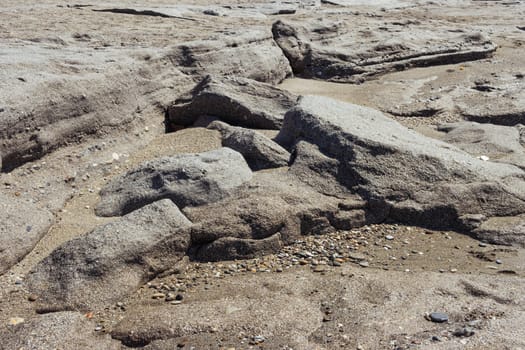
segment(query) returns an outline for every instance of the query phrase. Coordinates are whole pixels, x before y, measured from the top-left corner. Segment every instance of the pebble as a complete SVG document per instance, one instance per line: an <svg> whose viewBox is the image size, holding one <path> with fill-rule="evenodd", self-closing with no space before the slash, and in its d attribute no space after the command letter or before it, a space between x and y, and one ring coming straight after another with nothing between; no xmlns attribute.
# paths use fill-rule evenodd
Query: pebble
<svg viewBox="0 0 525 350"><path fill-rule="evenodd" d="M451 268L453 269L450 269L451 274L452 273L456 273L458 270L455 268Z"/></svg>
<svg viewBox="0 0 525 350"><path fill-rule="evenodd" d="M475 331L470 327L463 327L456 329L453 333L453 335L459 337L469 337L474 335L475 333Z"/></svg>
<svg viewBox="0 0 525 350"><path fill-rule="evenodd" d="M9 325L17 325L25 322L24 318L18 317L12 317L14 318L10 318L9 323Z"/></svg>
<svg viewBox="0 0 525 350"><path fill-rule="evenodd" d="M360 264L359 265L362 267L369 267L369 263L366 261L362 261L358 263Z"/></svg>
<svg viewBox="0 0 525 350"><path fill-rule="evenodd" d="M28 297L28 301L33 302L37 300L38 298L38 296L34 294L30 294Z"/></svg>
<svg viewBox="0 0 525 350"><path fill-rule="evenodd" d="M498 264L502 264L502 260L498 259L497 259L494 261Z"/></svg>
<svg viewBox="0 0 525 350"><path fill-rule="evenodd" d="M429 316L431 321L433 322L440 323L447 322L448 320L448 315L444 313L440 312L431 312Z"/></svg>
<svg viewBox="0 0 525 350"><path fill-rule="evenodd" d="M480 248L481 247L487 247L487 244L486 243L482 243L482 242L478 244Z"/></svg>
<svg viewBox="0 0 525 350"><path fill-rule="evenodd" d="M388 235L384 237L388 240L393 240L394 238L394 236L390 235Z"/></svg>

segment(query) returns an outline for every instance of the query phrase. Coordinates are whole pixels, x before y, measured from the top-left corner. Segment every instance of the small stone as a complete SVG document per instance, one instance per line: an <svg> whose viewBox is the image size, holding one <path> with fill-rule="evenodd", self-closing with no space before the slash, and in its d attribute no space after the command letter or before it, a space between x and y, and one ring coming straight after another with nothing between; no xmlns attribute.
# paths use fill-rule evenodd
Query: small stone
<svg viewBox="0 0 525 350"><path fill-rule="evenodd" d="M362 261L358 263L360 264L359 265L362 267L369 267L369 263L366 261Z"/></svg>
<svg viewBox="0 0 525 350"><path fill-rule="evenodd" d="M167 296L163 293L159 293L161 292L157 293L154 293L152 296L153 299L162 299L166 297Z"/></svg>
<svg viewBox="0 0 525 350"><path fill-rule="evenodd" d="M453 335L459 337L469 337L474 335L475 333L475 331L470 327L463 327L456 329L453 333Z"/></svg>
<svg viewBox="0 0 525 350"><path fill-rule="evenodd" d="M37 300L38 298L38 296L34 294L30 294L28 297L28 301L33 302Z"/></svg>
<svg viewBox="0 0 525 350"><path fill-rule="evenodd" d="M433 322L440 323L447 322L448 320L448 315L444 313L440 312L433 312L428 316L430 316L430 320Z"/></svg>
<svg viewBox="0 0 525 350"><path fill-rule="evenodd" d="M325 265L317 265L313 270L313 272L321 273L322 272L326 271L326 269Z"/></svg>
<svg viewBox="0 0 525 350"><path fill-rule="evenodd" d="M11 317L8 324L11 325L17 325L25 322L24 318L18 317L13 317L12 319Z"/></svg>
<svg viewBox="0 0 525 350"><path fill-rule="evenodd" d="M478 244L480 248L481 247L487 247L487 244L486 243L482 243L482 242Z"/></svg>
<svg viewBox="0 0 525 350"><path fill-rule="evenodd" d="M494 261L498 264L502 264L502 260L498 259L497 259Z"/></svg>
<svg viewBox="0 0 525 350"><path fill-rule="evenodd" d="M97 325L94 330L96 331L100 331L104 328L102 326L98 325Z"/></svg>
<svg viewBox="0 0 525 350"><path fill-rule="evenodd" d="M453 268L449 270L451 271L449 272L454 273L458 271L456 268Z"/></svg>
<svg viewBox="0 0 525 350"><path fill-rule="evenodd" d="M182 304L182 301L178 300L173 300L175 301L171 301L170 304L173 305L177 305Z"/></svg>
<svg viewBox="0 0 525 350"><path fill-rule="evenodd" d="M442 340L437 336L432 336L431 340L435 342L438 342Z"/></svg>
<svg viewBox="0 0 525 350"><path fill-rule="evenodd" d="M348 257L352 260L358 261L365 260L366 258L366 256L362 254L353 252L351 253L349 253Z"/></svg>
<svg viewBox="0 0 525 350"><path fill-rule="evenodd" d="M266 340L263 336L259 335L252 337L252 344L254 345L262 343Z"/></svg>
<svg viewBox="0 0 525 350"><path fill-rule="evenodd" d="M388 240L392 240L395 238L391 235L388 235L384 237Z"/></svg>

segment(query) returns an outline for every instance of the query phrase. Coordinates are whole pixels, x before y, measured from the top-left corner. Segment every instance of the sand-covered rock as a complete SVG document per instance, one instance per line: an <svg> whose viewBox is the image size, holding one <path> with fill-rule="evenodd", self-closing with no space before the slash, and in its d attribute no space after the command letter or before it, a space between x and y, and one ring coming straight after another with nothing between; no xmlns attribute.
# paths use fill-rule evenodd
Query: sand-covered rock
<svg viewBox="0 0 525 350"><path fill-rule="evenodd" d="M164 199L137 210L115 221L98 227L92 231L65 243L56 249L33 269L28 278L29 289L38 296L39 308L43 311L50 311L74 309L89 310L101 305L110 305L119 301L131 293L143 283L160 272L167 269L184 255L190 244L189 233L183 229L192 224L169 199Z"/></svg>
<svg viewBox="0 0 525 350"><path fill-rule="evenodd" d="M181 208L190 205L200 205L217 201L232 194L239 187L252 178L252 172L241 154L225 147L220 149L197 154L185 154L157 159L144 163L140 166L110 181L100 192L101 200L96 209L98 215L105 216L112 216L123 215L150 203L165 198L169 198Z"/></svg>
<svg viewBox="0 0 525 350"><path fill-rule="evenodd" d="M54 220L54 218L51 212L28 200L17 197L13 197L0 193L0 274L2 274L19 261L28 253L31 251L36 244L48 230Z"/></svg>

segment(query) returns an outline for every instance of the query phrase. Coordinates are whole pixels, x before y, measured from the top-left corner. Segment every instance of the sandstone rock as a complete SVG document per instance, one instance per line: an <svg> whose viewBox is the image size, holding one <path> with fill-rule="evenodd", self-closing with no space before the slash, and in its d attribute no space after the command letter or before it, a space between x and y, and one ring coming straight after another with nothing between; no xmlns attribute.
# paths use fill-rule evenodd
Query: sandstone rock
<svg viewBox="0 0 525 350"><path fill-rule="evenodd" d="M516 244L525 247L525 214L513 217L495 217L489 218L480 223L472 232L475 237L482 241L486 241L498 244L508 245L509 244Z"/></svg>
<svg viewBox="0 0 525 350"><path fill-rule="evenodd" d="M242 154L253 171L269 168L273 168L287 166L290 156L289 152L265 136L255 131L239 127L232 127L225 123L219 121L215 121L209 125L209 129L214 129L220 131L222 135L222 146L230 148Z"/></svg>
<svg viewBox="0 0 525 350"><path fill-rule="evenodd" d="M251 296L244 295L242 286L238 286L238 290L232 290L229 295L206 300L197 300L179 305L172 308L167 307L141 308L135 310L119 324L115 328L112 332L112 337L120 340L127 346L145 345L156 340L165 340L164 344L169 344L168 340L180 337L187 337L192 340L202 334L215 332L219 334L235 330L249 331L254 332L258 329L264 329L265 334L271 334L275 337L284 337L288 340L287 345L293 345L297 338L301 339L314 330L317 324L322 317L319 308L313 302L295 295L289 295L282 293L282 289L288 289L284 285L279 291L267 292L272 296L262 303L253 296L268 293L250 288ZM285 327L289 327L286 332L281 332ZM152 349L157 347L152 343ZM166 349L174 347L163 347ZM293 328L292 332L288 331Z"/></svg>
<svg viewBox="0 0 525 350"><path fill-rule="evenodd" d="M525 169L525 152L520 140L521 138L519 128L487 124L482 124L474 122L459 122L446 124L439 126L438 130L446 133L441 140L454 145L472 155L476 157L486 156L492 161L512 164Z"/></svg>
<svg viewBox="0 0 525 350"><path fill-rule="evenodd" d="M172 63L186 73L191 75L198 74L210 74L222 76L233 76L249 78L255 80L274 84L280 82L291 74L291 68L283 53L273 40L271 33L265 31L249 30L217 36L214 40L203 40L183 43L172 49L168 56Z"/></svg>
<svg viewBox="0 0 525 350"><path fill-rule="evenodd" d="M27 281L30 290L38 296L39 308L43 311L50 311L72 309L92 309L117 302L132 292L142 283L169 267L184 255L189 245L189 233L183 230L192 224L169 199L165 199L146 206L115 221L99 227L80 237L67 242L56 249L36 266L28 276Z"/></svg>
<svg viewBox="0 0 525 350"><path fill-rule="evenodd" d="M367 17L366 30L360 30L358 19L349 26L342 22L328 22L321 19L306 25L278 21L273 24L272 31L275 39L289 60L294 73L305 77L344 82L361 82L365 79L384 73L414 67L456 63L489 57L496 49L496 45L480 33L452 33L448 25L443 25L415 22L400 26L396 23L390 23L381 18L376 20Z"/></svg>
<svg viewBox="0 0 525 350"><path fill-rule="evenodd" d="M367 223L374 222L375 218L370 216L367 208L355 209L344 205L351 198L358 199L354 194L344 199L323 195L314 188L302 182L282 168L269 171L257 172L248 187L239 192L234 196L218 202L203 206L185 208L184 212L194 224L191 229L192 245L191 255L202 261L223 259L248 258L276 251L283 245L290 244L303 235L324 233L361 226Z"/></svg>
<svg viewBox="0 0 525 350"><path fill-rule="evenodd" d="M488 216L513 216L525 212L525 174L520 168L506 164L482 161L448 144L426 137L406 128L375 110L320 97L308 96L302 99L297 107L288 112L277 140L282 144L292 146L300 139L316 145L323 154L338 161L341 165L334 175L340 183L358 193L366 200L383 201L383 209L388 207L390 218L404 223L438 227L456 227L460 225L458 217L465 214L482 214ZM312 173L319 172L319 169L312 168ZM321 164L327 161L320 159Z"/></svg>
<svg viewBox="0 0 525 350"><path fill-rule="evenodd" d="M222 148L217 150L196 154L184 154L171 157L165 157L146 162L137 168L110 181L100 192L101 200L96 209L97 214L103 216L123 215L143 206L163 198L169 198L181 208L190 205L201 205L219 200L230 195L239 187L252 178L252 172L241 155L229 148Z"/></svg>
<svg viewBox="0 0 525 350"><path fill-rule="evenodd" d="M190 126L201 116L210 115L216 117L230 124L251 128L270 129L280 129L285 112L295 105L297 97L291 94L270 85L261 83L248 79L236 78L218 79L207 76L194 88L188 96L180 98L167 108L167 122L174 125Z"/></svg>
<svg viewBox="0 0 525 350"><path fill-rule="evenodd" d="M121 345L118 341L112 340L108 334L101 333L97 334L94 330L96 326L82 314L74 312L59 312L43 315L39 315L19 325L8 327L11 329L4 329L0 330L0 335L2 339L2 349L77 349L81 350L98 349L116 350L121 349Z"/></svg>
<svg viewBox="0 0 525 350"><path fill-rule="evenodd" d="M53 215L48 211L29 201L15 197L0 193L0 274L2 274L19 261L28 253L29 253L46 232L54 221Z"/></svg>

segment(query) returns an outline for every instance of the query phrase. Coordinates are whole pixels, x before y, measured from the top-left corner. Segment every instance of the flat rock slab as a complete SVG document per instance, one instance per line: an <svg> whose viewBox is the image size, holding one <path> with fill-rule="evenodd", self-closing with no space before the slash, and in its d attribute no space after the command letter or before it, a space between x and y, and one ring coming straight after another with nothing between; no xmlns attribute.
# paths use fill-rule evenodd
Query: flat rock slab
<svg viewBox="0 0 525 350"><path fill-rule="evenodd" d="M347 187L356 191L367 199L380 199L392 206L389 214L393 219L410 224L450 227L458 226L458 216L465 214L482 214L486 216L514 216L525 212L525 173L519 168L507 164L482 161L450 145L421 135L388 118L376 110L320 97L306 96L300 101L299 105L286 114L284 124L277 139L280 143L291 147L301 139L317 146L323 155L338 160L339 168L334 176ZM314 174L319 169L311 168Z"/></svg>
<svg viewBox="0 0 525 350"><path fill-rule="evenodd" d="M229 148L223 148L198 154L184 154L171 157L165 157L146 162L137 168L111 180L100 192L101 200L96 209L97 214L103 216L117 216L125 214L148 204L164 198L169 198L181 208L190 205L195 206L217 201L230 195L239 187L251 179L252 172L241 154Z"/></svg>
<svg viewBox="0 0 525 350"><path fill-rule="evenodd" d="M445 133L442 140L448 143L452 144L474 156L479 158L497 162L509 163L525 169L525 151L521 141L520 128L504 126L483 123L469 122L459 122L440 125L437 130Z"/></svg>
<svg viewBox="0 0 525 350"><path fill-rule="evenodd" d="M313 21L307 25L278 21L274 23L272 30L275 39L289 60L294 73L305 77L342 82L361 82L368 78L389 72L415 67L457 63L489 57L496 49L496 45L481 33L469 32L459 29L459 33L452 31L448 23L408 21L407 22L376 20L367 18L366 29L359 26L359 19L351 23L343 22Z"/></svg>
<svg viewBox="0 0 525 350"><path fill-rule="evenodd" d="M48 230L54 220L52 213L27 200L17 197L0 194L0 274L4 273L12 266L22 259L25 255L31 251L36 244Z"/></svg>
<svg viewBox="0 0 525 350"><path fill-rule="evenodd" d="M63 244L33 268L27 279L29 289L38 296L38 307L42 312L73 309L90 310L117 302L134 291L139 286L157 273L168 268L185 254L189 246L189 233L183 230L192 224L169 199L165 199L154 203L131 213L115 221L99 227L84 235Z"/></svg>
<svg viewBox="0 0 525 350"><path fill-rule="evenodd" d="M270 291L264 290L258 293L251 289L252 295L244 295L243 288L240 284L237 292L231 290L231 294L209 300L186 302L176 306L165 306L150 308L138 308L112 330L112 337L120 340L126 345L131 346L148 344L156 340L169 340L173 338L184 337L192 338L200 334L217 332L221 333L242 330L247 333L257 334L264 329L264 334L272 334L272 338L285 338L288 346L306 341L307 334L313 332L317 323L322 319L321 312L318 306L307 298L282 293L282 289L287 290L286 285L281 285L281 289ZM272 294L263 302L253 297L258 294Z"/></svg>
<svg viewBox="0 0 525 350"><path fill-rule="evenodd" d="M95 324L87 319L83 314L75 312L58 312L49 314L37 316L20 324L13 326L8 326L9 329L1 329L0 333L3 349L77 349L81 350L98 349L116 350L121 349L121 344L117 341L113 340L108 334L94 332Z"/></svg>
<svg viewBox="0 0 525 350"><path fill-rule="evenodd" d="M217 117L230 124L249 128L264 129L279 129L286 112L296 104L297 96L267 84L260 83L251 79L235 78L224 79L207 76L186 96L181 97L168 107L167 116L167 122L174 125L190 126L200 117L205 115Z"/></svg>
<svg viewBox="0 0 525 350"><path fill-rule="evenodd" d="M209 74L221 76L233 76L249 78L255 80L274 84L280 82L291 74L291 68L281 49L274 41L271 32L260 30L250 30L246 31L222 34L209 40L187 42L174 47L167 56L171 62L185 73L192 75L198 74L203 75Z"/></svg>
<svg viewBox="0 0 525 350"><path fill-rule="evenodd" d="M262 134L256 131L239 127L234 127L219 121L213 121L208 128L220 131L222 136L222 146L230 148L242 154L253 171L257 170L287 166L290 158L290 153L282 147Z"/></svg>

